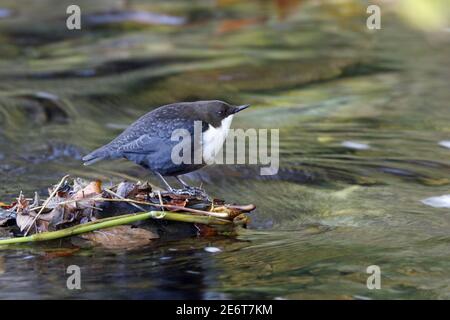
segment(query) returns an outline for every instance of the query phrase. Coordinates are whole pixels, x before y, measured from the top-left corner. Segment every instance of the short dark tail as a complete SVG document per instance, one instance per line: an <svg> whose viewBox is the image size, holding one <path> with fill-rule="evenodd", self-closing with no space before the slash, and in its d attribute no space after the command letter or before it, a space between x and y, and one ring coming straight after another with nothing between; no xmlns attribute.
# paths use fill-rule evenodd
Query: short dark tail
<svg viewBox="0 0 450 320"><path fill-rule="evenodd" d="M105 159L109 158L109 152L103 148L98 148L100 149L95 150L82 158L82 161L84 161L84 165L87 166L102 160Z"/></svg>

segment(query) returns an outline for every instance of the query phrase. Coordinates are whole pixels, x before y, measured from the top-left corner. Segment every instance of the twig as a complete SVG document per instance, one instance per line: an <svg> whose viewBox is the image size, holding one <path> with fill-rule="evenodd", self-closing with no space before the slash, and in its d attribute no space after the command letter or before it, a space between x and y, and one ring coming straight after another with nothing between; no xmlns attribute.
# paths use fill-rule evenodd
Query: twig
<svg viewBox="0 0 450 320"><path fill-rule="evenodd" d="M85 208L88 208L96 210L103 211L103 209L98 207L88 205L84 205Z"/></svg>
<svg viewBox="0 0 450 320"><path fill-rule="evenodd" d="M183 207L172 205L167 205L148 202L130 199L117 199L99 198L95 198L95 200L105 201L118 202L129 202L130 204L135 203L146 205L161 207L167 208L170 209L181 210L198 214L220 218L229 218L229 217L228 213L224 213L212 212L195 209L194 209L187 207Z"/></svg>
<svg viewBox="0 0 450 320"><path fill-rule="evenodd" d="M79 199L77 200L73 199L64 201L58 203L58 205L68 204L69 203L78 202L82 203L84 201L99 201L122 202L128 202L129 204L134 206L140 210L144 211L146 210L142 207L137 204L154 206L163 208L179 210L183 210L189 212L196 213L204 215L208 215L220 218L227 218L229 217L228 213L220 213L189 208L187 207L183 207L172 205L159 204L150 202L135 200L123 197L118 195L114 192L108 189L104 189L109 193L119 198L120 199L112 199L100 197L95 197L83 199ZM42 208L42 206L40 207L31 208L30 210L37 210ZM99 207L95 209L100 209Z"/></svg>
<svg viewBox="0 0 450 320"><path fill-rule="evenodd" d="M44 202L41 208L29 226L24 235L27 236L31 228L45 208L48 204L51 199L55 196L61 186L64 182L69 176L70 175L65 175L54 189L50 195Z"/></svg>
<svg viewBox="0 0 450 320"><path fill-rule="evenodd" d="M160 190L157 190L158 198L159 196L160 205L162 213L160 217L157 218L163 218L165 215L165 213L163 201L162 199Z"/></svg>
<svg viewBox="0 0 450 320"><path fill-rule="evenodd" d="M199 214L212 216L220 218L229 218L228 213L220 213L200 210L187 207L183 207L172 205L167 205L148 202L130 199L121 197L120 199L114 199L99 197L95 197L91 198L83 199L75 200L75 199L63 201L58 203L58 205L62 205L76 202L81 203L85 201L98 201L121 202L126 202L131 205L136 204L140 204L159 207L170 209L181 210L185 211ZM39 207L32 208L29 210L37 210L42 208L41 206ZM138 206L140 210L145 211L142 207ZM95 207L96 210L102 210L101 208Z"/></svg>
<svg viewBox="0 0 450 320"><path fill-rule="evenodd" d="M109 193L115 196L120 199L124 200L128 200L127 199L119 195L111 190L110 190L107 188L104 189L104 190ZM138 205L134 203L131 203L129 204L135 207L140 210L145 211L146 211L145 209Z"/></svg>
<svg viewBox="0 0 450 320"><path fill-rule="evenodd" d="M164 206L162 198L161 193L158 189L157 192L160 203L162 210L163 212L164 210Z"/></svg>
<svg viewBox="0 0 450 320"><path fill-rule="evenodd" d="M64 201L58 202L58 205L63 205L71 203L78 203L89 202L94 200L94 198L83 198L81 199L72 199ZM40 210L43 206L39 206L31 208L28 210L33 211ZM89 205L83 204L83 206L90 207ZM98 210L102 210L102 209L95 207L94 208Z"/></svg>
<svg viewBox="0 0 450 320"><path fill-rule="evenodd" d="M29 236L5 239L0 240L0 245L4 245L21 243L43 241L58 239L81 234L106 228L133 223L139 221L158 218L159 219L200 224L220 226L233 226L233 222L230 221L209 216L198 216L165 211L164 216L160 219L161 211L150 211L148 212L123 215L115 217L111 217L94 221L68 228L49 232L37 233Z"/></svg>

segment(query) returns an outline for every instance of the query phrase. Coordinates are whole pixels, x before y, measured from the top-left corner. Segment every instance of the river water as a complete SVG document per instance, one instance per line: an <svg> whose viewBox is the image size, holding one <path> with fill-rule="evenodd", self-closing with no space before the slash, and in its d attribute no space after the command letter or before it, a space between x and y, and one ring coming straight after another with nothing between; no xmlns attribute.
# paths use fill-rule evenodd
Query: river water
<svg viewBox="0 0 450 320"><path fill-rule="evenodd" d="M383 13L381 30L366 29L366 1L231 1L55 1L3 0L0 4L0 200L11 201L21 190L32 197L34 190L43 194L65 174L115 183L123 179L160 182L141 168L124 161L106 162L83 168L80 156L112 139L137 117L160 105L178 101L220 99L235 104L252 103L252 107L234 118L233 128L279 128L280 168L275 176L260 176L258 166L213 166L186 177L192 184L203 184L210 194L231 202L256 204L250 227L235 238L197 238L165 242L134 250L78 249L40 245L0 249L0 298L166 298L373 299L450 298L450 216L448 199L440 209L437 202L421 200L450 194L449 34L448 29L422 30L389 7ZM65 25L67 5L77 2L82 12L82 30L68 31ZM74 263L82 268L82 290L66 289L66 268ZM372 264L381 267L381 290L368 290L366 268ZM204 250L211 245L222 251L213 253Z"/></svg>

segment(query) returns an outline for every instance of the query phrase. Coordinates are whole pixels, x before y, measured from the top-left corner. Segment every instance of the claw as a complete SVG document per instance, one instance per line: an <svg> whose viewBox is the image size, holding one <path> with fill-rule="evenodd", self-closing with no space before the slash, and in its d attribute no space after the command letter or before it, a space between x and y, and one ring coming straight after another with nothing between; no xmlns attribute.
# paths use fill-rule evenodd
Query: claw
<svg viewBox="0 0 450 320"><path fill-rule="evenodd" d="M208 194L207 194L205 190L195 187L190 187L192 186L187 187L187 186L182 189L173 189L171 192L178 195L185 195L193 197L200 197L205 199L209 199L210 198Z"/></svg>

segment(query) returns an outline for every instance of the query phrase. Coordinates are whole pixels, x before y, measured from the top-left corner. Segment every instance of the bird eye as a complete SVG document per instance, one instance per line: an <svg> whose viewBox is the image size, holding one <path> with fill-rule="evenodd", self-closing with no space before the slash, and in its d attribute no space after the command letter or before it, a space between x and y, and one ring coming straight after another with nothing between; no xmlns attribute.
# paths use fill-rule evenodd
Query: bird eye
<svg viewBox="0 0 450 320"><path fill-rule="evenodd" d="M221 110L217 112L219 115L225 114L223 113L225 112Z"/></svg>

